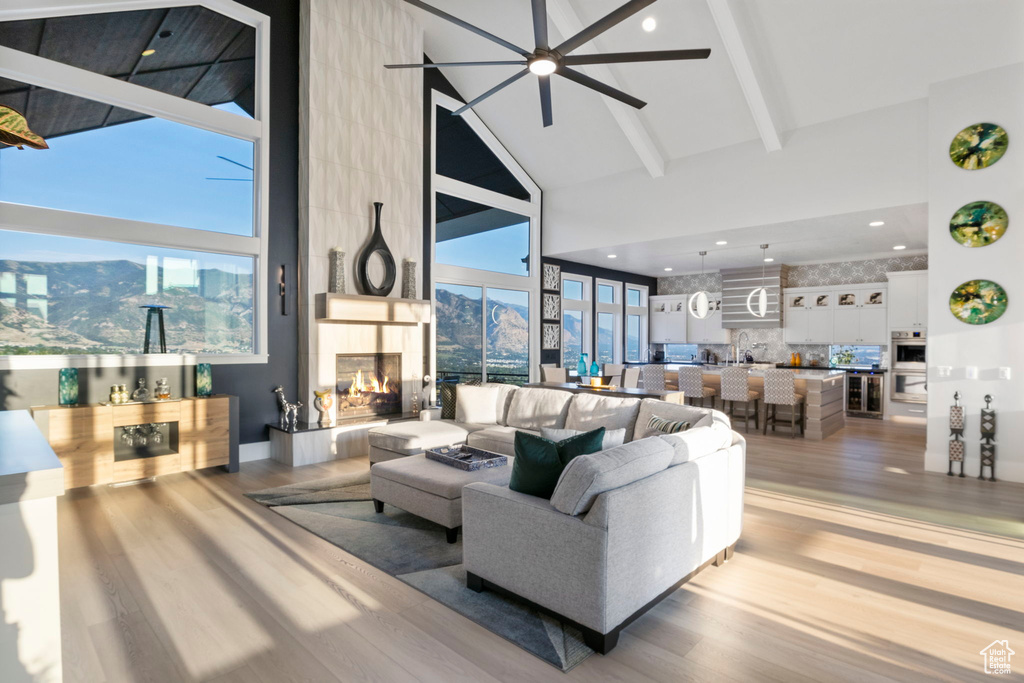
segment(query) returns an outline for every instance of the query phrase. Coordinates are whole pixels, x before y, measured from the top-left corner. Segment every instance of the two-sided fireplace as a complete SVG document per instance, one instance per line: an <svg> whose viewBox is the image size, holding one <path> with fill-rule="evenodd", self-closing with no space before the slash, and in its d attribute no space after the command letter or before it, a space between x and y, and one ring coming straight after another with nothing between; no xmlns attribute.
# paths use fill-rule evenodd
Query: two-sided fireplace
<svg viewBox="0 0 1024 683"><path fill-rule="evenodd" d="M367 415L384 415L402 413L401 353L374 353L372 354L337 354L336 372L337 416L338 420Z"/></svg>

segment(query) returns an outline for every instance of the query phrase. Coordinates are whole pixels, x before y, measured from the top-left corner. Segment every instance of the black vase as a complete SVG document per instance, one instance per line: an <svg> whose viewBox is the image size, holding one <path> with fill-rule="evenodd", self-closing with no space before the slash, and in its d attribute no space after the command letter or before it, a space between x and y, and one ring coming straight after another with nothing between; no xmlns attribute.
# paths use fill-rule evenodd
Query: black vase
<svg viewBox="0 0 1024 683"><path fill-rule="evenodd" d="M397 272L394 258L382 235L380 218L383 206L382 202L374 202L375 214L375 220L374 231L368 244L361 252L357 261L357 275L361 288L364 293L383 297L389 295L394 286ZM385 276L380 286L375 286L369 278L368 267L370 259L374 253L378 253L383 262L385 270Z"/></svg>

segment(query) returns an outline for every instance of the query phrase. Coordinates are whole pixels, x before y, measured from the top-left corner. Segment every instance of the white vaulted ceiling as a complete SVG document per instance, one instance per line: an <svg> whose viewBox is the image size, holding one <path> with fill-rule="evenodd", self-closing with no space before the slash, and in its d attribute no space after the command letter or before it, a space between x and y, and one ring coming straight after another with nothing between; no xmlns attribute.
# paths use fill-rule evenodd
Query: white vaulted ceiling
<svg viewBox="0 0 1024 683"><path fill-rule="evenodd" d="M645 235L643 225L657 225L664 217L664 203L648 196L635 213L610 210L637 200L636 186L646 175L655 193L681 203L694 165L714 151L732 147L731 157L750 159L742 166L764 166L768 175L799 153L802 167L816 153L800 143L819 134L825 121L855 130L889 115L855 116L926 98L930 84L1024 60L1024 2L1014 0L661 0L579 49L577 53L709 47L712 52L708 60L614 65L609 68L621 89L649 103L636 117L663 163L666 177L654 177L602 96L557 76L552 78L554 126L542 127L536 79L531 74L476 107L476 112L545 191L547 230L560 230L556 245L545 236L545 254L584 258L584 251L566 245L615 246L615 231L637 243L665 239L665 233ZM531 50L534 44L528 0L425 0L443 10ZM426 52L434 62L517 58L512 52L434 16L409 7L424 28ZM742 47L749 56L756 92L767 104L771 127L777 131L783 150L769 153L761 143L758 126L718 26L723 8L735 23ZM864 192L865 200L784 212L757 220L746 217L725 227L783 225L807 218L920 203L924 179L901 183L915 190L900 196ZM519 67L444 68L444 74L467 100L477 96L515 72ZM573 13L587 26L626 0L548 0L552 45L564 37L558 32L559 13ZM904 177L922 167L924 151L911 152L908 144L901 159L886 159L887 149L878 150L878 163L899 165ZM587 212L585 186L594 185L593 198L609 203L609 211L591 209L586 222L572 219ZM906 110L907 131L925 127L928 122L915 110ZM681 223L678 235L698 235L712 228ZM818 153L825 164L843 165L825 144ZM646 34L639 24L648 15L657 18L657 30ZM729 174L717 169L715 183L730 183ZM635 224L623 225L622 212L637 216ZM871 170L858 170L868 183Z"/></svg>

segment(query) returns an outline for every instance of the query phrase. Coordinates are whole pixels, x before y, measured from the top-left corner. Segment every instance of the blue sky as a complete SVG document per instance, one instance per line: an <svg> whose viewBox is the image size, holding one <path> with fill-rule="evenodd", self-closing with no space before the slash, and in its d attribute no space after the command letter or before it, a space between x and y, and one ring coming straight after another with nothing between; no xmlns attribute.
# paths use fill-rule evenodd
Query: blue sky
<svg viewBox="0 0 1024 683"><path fill-rule="evenodd" d="M528 276L527 264L521 260L529 254L529 222L514 225L436 243L435 256L437 263L481 269L497 272Z"/></svg>
<svg viewBox="0 0 1024 683"><path fill-rule="evenodd" d="M251 180L235 181L206 180L210 177L252 179L251 171L217 157L223 156L252 168L254 143L156 118L147 119L49 139L50 150L5 148L0 151L0 201L10 202L241 235L253 234L253 184ZM216 108L247 116L236 104L229 103Z"/></svg>

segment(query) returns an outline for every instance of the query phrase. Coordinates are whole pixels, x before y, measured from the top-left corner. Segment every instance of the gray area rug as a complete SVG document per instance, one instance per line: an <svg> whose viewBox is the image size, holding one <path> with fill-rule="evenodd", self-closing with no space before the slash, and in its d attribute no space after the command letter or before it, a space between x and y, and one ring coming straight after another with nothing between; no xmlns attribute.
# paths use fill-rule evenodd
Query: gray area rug
<svg viewBox="0 0 1024 683"><path fill-rule="evenodd" d="M462 561L462 540L452 545L445 541L445 528L387 504L382 514L375 514L369 492L369 473L365 472L262 490L245 494L250 498L268 507L300 526L402 581L561 670L568 671L594 652L585 645L578 630L540 613L523 602L488 591L478 594L468 589Z"/></svg>

